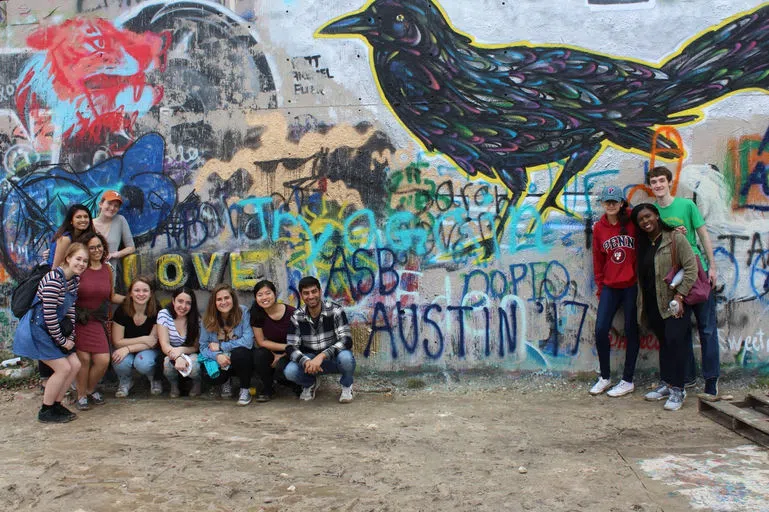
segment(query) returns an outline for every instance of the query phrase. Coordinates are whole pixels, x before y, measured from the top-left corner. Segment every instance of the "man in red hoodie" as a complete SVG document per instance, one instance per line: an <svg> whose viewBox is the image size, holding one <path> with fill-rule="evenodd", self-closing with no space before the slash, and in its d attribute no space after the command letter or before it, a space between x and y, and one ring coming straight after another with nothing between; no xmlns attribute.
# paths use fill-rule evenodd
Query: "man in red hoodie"
<svg viewBox="0 0 769 512"><path fill-rule="evenodd" d="M590 394L595 395L601 394L610 387L610 349L609 334L615 313L622 305L625 319L625 334L627 342L625 363L622 380L607 392L608 396L617 397L625 395L634 391L633 377L640 345L636 312L637 281L636 266L636 237L635 226L630 220L630 210L621 188L612 185L604 188L601 195L601 203L605 212L593 228L593 264L599 302L595 330L596 342L601 374L598 380L590 390Z"/></svg>

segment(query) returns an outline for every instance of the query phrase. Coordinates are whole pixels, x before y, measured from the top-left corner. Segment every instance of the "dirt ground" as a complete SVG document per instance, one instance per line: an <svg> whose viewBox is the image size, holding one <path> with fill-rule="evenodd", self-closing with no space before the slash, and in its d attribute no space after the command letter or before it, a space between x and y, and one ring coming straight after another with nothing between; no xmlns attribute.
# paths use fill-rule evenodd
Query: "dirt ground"
<svg viewBox="0 0 769 512"><path fill-rule="evenodd" d="M78 419L66 425L42 425L35 420L41 397L33 388L0 393L0 501L3 510L119 511L189 510L244 511L342 510L347 511L520 511L661 511L692 510L687 497L642 474L638 461L671 453L735 447L751 443L697 413L696 399L690 396L682 412L665 412L661 403L643 402L646 386L626 398L589 397L586 382L513 380L483 387L459 383L414 389L414 381L361 381L353 404L337 404L338 384L327 377L313 403L301 403L286 393L270 403L236 407L235 402L209 397L193 399L152 398L143 390L128 399L109 398L106 405L80 413ZM722 389L739 395L741 389Z"/></svg>

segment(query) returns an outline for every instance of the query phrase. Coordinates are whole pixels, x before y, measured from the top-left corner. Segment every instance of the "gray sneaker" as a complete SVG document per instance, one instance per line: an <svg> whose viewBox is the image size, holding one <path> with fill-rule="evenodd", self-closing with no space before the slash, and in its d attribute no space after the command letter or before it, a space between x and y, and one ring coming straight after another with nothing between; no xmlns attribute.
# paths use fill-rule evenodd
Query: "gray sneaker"
<svg viewBox="0 0 769 512"><path fill-rule="evenodd" d="M239 398L236 404L240 406L245 406L251 403L252 398L250 392L248 388L241 388L239 394Z"/></svg>
<svg viewBox="0 0 769 512"><path fill-rule="evenodd" d="M682 408L686 395L685 389L680 388L670 388L670 396L664 405L664 409L671 411L676 411Z"/></svg>
<svg viewBox="0 0 769 512"><path fill-rule="evenodd" d="M665 399L670 396L670 389L667 385L663 383L654 390L648 393L643 398L648 401L657 401Z"/></svg>
<svg viewBox="0 0 769 512"><path fill-rule="evenodd" d="M222 384L221 383L220 394L221 398L223 399L227 399L231 398L232 394L232 389L231 382L229 379Z"/></svg>
<svg viewBox="0 0 769 512"><path fill-rule="evenodd" d="M151 395L156 396L161 395L163 390L162 381L159 379L151 379L150 384L151 391Z"/></svg>

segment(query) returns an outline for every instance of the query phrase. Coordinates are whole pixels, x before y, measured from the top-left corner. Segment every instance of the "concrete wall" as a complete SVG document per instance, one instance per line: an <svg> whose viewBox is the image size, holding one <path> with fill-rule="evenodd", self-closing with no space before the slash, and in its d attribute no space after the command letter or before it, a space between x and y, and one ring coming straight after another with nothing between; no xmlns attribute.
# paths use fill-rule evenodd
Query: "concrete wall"
<svg viewBox="0 0 769 512"><path fill-rule="evenodd" d="M45 248L69 203L94 205L104 189L119 188L129 200L123 209L140 248L125 272L155 272L166 290L186 283L204 292L224 280L246 291L261 277L275 280L285 301L298 302L295 286L302 274L317 274L329 296L347 305L361 365L373 369L472 368L590 370L597 366L593 336L596 306L590 250L590 226L600 215L597 194L606 183L622 184L637 204L647 196L642 184L652 157L676 170L677 194L696 199L707 219L718 262L718 319L723 365L765 366L769 353L763 330L769 290L769 185L762 145L769 122L765 75L769 17L754 0L623 1L589 0L465 0L374 2L367 38L318 33L330 21L364 7L361 0L140 1L132 0L14 0L1 2L3 46L0 56L1 276L7 291ZM657 340L644 336L641 366L656 365ZM6 302L0 314L5 344L14 327ZM710 33L712 27L754 12L757 19ZM624 355L620 322L612 336L619 364ZM654 132L664 135L657 146L680 147L680 158L651 145ZM666 117L684 111L690 122L673 125ZM652 85L652 68L664 66L656 75L670 87ZM554 196L562 209L544 208Z"/></svg>

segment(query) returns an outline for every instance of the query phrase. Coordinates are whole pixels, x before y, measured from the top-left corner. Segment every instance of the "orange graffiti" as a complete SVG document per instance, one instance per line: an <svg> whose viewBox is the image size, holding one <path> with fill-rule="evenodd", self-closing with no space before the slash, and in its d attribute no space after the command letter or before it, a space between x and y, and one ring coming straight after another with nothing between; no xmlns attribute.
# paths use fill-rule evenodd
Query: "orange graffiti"
<svg viewBox="0 0 769 512"><path fill-rule="evenodd" d="M676 168L673 174L673 181L671 185L671 194L675 195L677 190L683 165L683 160L685 155L683 143L682 139L678 131L673 127L667 126L663 126L654 131L652 142L652 150L650 156L649 170L654 168L658 157L668 160L677 160ZM634 195L637 191L642 190L650 197L653 197L653 193L648 185L644 183L633 186L630 190L627 197L628 202L631 202ZM660 136L673 141L676 147L670 148L658 146L658 139Z"/></svg>

